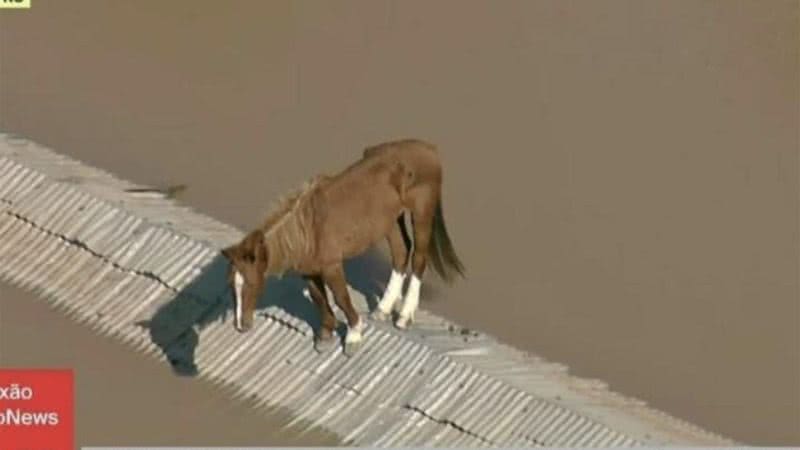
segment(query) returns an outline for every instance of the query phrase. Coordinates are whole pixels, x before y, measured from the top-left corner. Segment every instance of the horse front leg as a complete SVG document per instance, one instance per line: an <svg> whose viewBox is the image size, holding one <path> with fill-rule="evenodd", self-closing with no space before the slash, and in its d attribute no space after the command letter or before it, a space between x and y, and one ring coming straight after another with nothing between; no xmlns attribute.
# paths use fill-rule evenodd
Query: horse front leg
<svg viewBox="0 0 800 450"><path fill-rule="evenodd" d="M319 311L321 319L320 328L315 335L314 344L316 350L321 353L326 353L335 348L336 342L334 331L337 321L328 300L324 281L320 275L305 277L308 283L308 288L309 294L312 300L316 305Z"/></svg>
<svg viewBox="0 0 800 450"><path fill-rule="evenodd" d="M363 344L363 333L365 326L360 316L353 306L351 300L347 286L343 265L340 263L323 270L323 277L325 282L332 290L338 307L344 312L348 323L348 329L346 334L344 351L346 355L351 356L357 352Z"/></svg>

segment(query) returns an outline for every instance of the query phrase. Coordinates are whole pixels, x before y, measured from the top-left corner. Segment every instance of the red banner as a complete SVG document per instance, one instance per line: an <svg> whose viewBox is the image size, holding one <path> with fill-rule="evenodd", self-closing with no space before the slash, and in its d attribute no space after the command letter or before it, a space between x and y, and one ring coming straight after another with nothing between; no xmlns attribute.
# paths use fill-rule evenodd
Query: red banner
<svg viewBox="0 0 800 450"><path fill-rule="evenodd" d="M74 380L72 370L48 369L0 369L0 450L74 450Z"/></svg>

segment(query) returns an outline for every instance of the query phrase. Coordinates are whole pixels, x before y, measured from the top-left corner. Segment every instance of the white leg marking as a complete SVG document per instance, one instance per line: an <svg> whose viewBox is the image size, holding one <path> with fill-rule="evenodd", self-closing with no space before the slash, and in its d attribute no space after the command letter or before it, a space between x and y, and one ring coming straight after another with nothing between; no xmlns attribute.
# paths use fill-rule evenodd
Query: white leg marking
<svg viewBox="0 0 800 450"><path fill-rule="evenodd" d="M391 312L396 301L401 297L403 284L405 278L405 274L393 270L384 294L377 307L378 310L385 315L387 315Z"/></svg>
<svg viewBox="0 0 800 450"><path fill-rule="evenodd" d="M353 327L349 327L345 339L345 343L360 343L363 339L363 331L365 327L363 320L359 317L358 323Z"/></svg>
<svg viewBox="0 0 800 450"><path fill-rule="evenodd" d="M416 311L418 307L421 281L416 275L413 275L410 282L408 290L405 297L403 306L400 312L399 317L396 323L396 327L403 329L407 328L409 322L413 320Z"/></svg>
<svg viewBox="0 0 800 450"><path fill-rule="evenodd" d="M242 275L237 271L234 276L235 302L235 326L238 330L242 330L242 291L244 283L244 279Z"/></svg>

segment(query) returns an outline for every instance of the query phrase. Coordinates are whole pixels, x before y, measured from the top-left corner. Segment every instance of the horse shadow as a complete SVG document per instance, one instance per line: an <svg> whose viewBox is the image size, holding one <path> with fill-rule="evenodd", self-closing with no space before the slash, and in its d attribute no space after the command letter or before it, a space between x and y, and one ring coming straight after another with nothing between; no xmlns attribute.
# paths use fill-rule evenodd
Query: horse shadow
<svg viewBox="0 0 800 450"><path fill-rule="evenodd" d="M196 351L201 342L201 331L210 324L232 318L233 298L228 281L229 261L220 253L185 287L169 301L158 308L153 316L135 324L147 329L151 340L163 353L175 374L183 376L196 376L199 372L196 362ZM263 295L259 299L256 314L271 306L281 308L287 313L305 322L315 331L320 327L321 319L316 306L304 294L307 284L298 274L288 273L282 277L268 277ZM351 288L364 296L369 310L374 309L391 271L391 267L378 248L373 248L363 254L345 262L345 272ZM333 299L329 296L331 303L335 306Z"/></svg>

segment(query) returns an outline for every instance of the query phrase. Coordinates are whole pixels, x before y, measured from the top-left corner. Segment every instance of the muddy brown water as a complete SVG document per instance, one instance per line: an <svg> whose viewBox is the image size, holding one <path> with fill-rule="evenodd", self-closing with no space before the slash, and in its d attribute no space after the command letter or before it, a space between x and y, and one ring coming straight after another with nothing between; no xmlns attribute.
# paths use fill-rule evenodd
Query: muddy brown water
<svg viewBox="0 0 800 450"><path fill-rule="evenodd" d="M0 12L0 128L21 134L82 160L145 184L182 183L190 186L181 199L202 212L247 229L260 221L273 199L315 173L342 169L369 144L409 135L438 143L445 163L445 212L452 237L468 268L469 278L449 289L433 281L423 306L512 344L569 365L575 374L607 380L612 388L715 431L752 444L800 444L800 317L798 289L798 79L798 1L616 1L594 2L534 1L274 2L35 0L32 10ZM57 319L43 311L37 327ZM4 318L16 315L12 305L4 308Z"/></svg>

